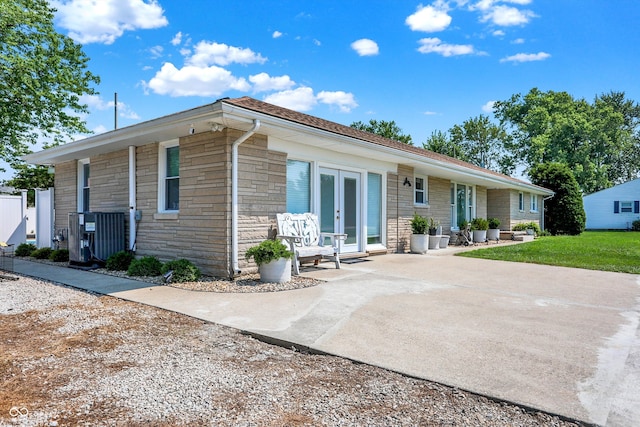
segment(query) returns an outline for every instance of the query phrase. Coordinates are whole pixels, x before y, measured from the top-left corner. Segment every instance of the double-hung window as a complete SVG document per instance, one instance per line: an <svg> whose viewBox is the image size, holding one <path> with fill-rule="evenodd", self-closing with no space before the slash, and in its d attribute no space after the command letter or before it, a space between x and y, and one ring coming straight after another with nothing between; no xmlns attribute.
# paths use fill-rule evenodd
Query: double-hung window
<svg viewBox="0 0 640 427"><path fill-rule="evenodd" d="M530 194L530 211L533 212L537 212L538 210L538 196L534 194Z"/></svg>
<svg viewBox="0 0 640 427"><path fill-rule="evenodd" d="M287 177L286 200L286 208L288 213L305 213L311 211L311 163L297 160L287 160Z"/></svg>
<svg viewBox="0 0 640 427"><path fill-rule="evenodd" d="M425 176L414 176L414 205L419 206L424 206L428 205L428 178Z"/></svg>
<svg viewBox="0 0 640 427"><path fill-rule="evenodd" d="M89 159L83 159L78 162L78 208L78 212L86 212L90 211L90 163Z"/></svg>
<svg viewBox="0 0 640 427"><path fill-rule="evenodd" d="M179 210L179 185L180 155L179 144L177 140L160 143L159 156L159 174L158 197L158 212L175 212Z"/></svg>
<svg viewBox="0 0 640 427"><path fill-rule="evenodd" d="M524 198L524 194L523 192L519 192L518 197L519 195L519 211L524 211L524 205L525 207Z"/></svg>

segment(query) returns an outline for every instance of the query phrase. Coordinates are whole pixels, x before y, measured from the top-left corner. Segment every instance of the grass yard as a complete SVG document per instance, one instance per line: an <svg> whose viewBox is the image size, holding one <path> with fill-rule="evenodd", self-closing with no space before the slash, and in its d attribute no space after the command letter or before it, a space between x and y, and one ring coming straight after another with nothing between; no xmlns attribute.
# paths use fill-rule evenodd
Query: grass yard
<svg viewBox="0 0 640 427"><path fill-rule="evenodd" d="M563 236L541 237L532 242L522 244L506 246L498 246L460 253L457 255L478 258L561 266L606 271L640 274L640 232L591 231L583 233L579 236Z"/></svg>

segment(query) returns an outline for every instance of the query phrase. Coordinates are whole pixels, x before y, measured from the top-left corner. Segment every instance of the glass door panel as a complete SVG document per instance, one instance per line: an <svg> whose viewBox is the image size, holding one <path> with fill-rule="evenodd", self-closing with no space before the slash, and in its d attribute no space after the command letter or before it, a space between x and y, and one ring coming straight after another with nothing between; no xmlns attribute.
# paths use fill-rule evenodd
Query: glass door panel
<svg viewBox="0 0 640 427"><path fill-rule="evenodd" d="M360 174L356 173L325 168L321 168L320 173L320 221L321 231L347 234L347 239L341 243L340 252L358 252L360 243Z"/></svg>

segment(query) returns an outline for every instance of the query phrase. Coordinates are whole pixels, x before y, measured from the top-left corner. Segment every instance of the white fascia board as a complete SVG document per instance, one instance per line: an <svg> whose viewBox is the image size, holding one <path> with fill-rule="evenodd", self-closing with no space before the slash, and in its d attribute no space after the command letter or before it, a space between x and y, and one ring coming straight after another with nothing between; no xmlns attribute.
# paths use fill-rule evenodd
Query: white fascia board
<svg viewBox="0 0 640 427"><path fill-rule="evenodd" d="M546 196L555 194L551 191L525 182L515 182L509 179L463 167L452 163L448 163L393 148L380 145L306 125L301 124L233 105L223 104L223 114L227 123L238 121L246 122L249 126L253 119L258 118L261 122L261 133L268 134L270 130L280 131L284 129L288 130L292 133L300 133L309 134L320 139L332 141L329 147L344 143L349 145L358 147L370 153L374 151L383 155L385 160L400 163L417 163L442 172L445 175L456 175L462 181L489 187L510 188Z"/></svg>
<svg viewBox="0 0 640 427"><path fill-rule="evenodd" d="M205 120L213 122L220 113L219 104L214 103L144 122L65 144L23 156L23 160L33 164L50 165L65 161L89 157L89 153L93 155L110 152L119 149L123 149L129 146L138 146L167 139L173 139L188 134L189 126L196 122Z"/></svg>

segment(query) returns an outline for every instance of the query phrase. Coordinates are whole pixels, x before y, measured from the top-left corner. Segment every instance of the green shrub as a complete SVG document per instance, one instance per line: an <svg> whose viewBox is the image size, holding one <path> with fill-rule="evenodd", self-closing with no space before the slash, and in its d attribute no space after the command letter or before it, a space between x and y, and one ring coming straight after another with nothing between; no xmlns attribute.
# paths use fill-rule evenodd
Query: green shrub
<svg viewBox="0 0 640 427"><path fill-rule="evenodd" d="M26 243L22 243L17 246L17 247L15 251L15 256L26 257L31 256L31 255L37 248L34 244Z"/></svg>
<svg viewBox="0 0 640 427"><path fill-rule="evenodd" d="M31 257L42 260L45 259L49 259L53 251L51 248L47 247L42 247L44 248L37 249L31 253Z"/></svg>
<svg viewBox="0 0 640 427"><path fill-rule="evenodd" d="M281 258L290 258L294 255L281 240L273 240L269 239L264 241L259 244L248 249L245 254L247 262L253 258L257 265L260 266Z"/></svg>
<svg viewBox="0 0 640 427"><path fill-rule="evenodd" d="M634 231L640 231L640 219L632 222L632 228L630 228Z"/></svg>
<svg viewBox="0 0 640 427"><path fill-rule="evenodd" d="M148 256L138 259L134 259L131 263L126 273L131 276L156 276L161 274L162 264L156 257Z"/></svg>
<svg viewBox="0 0 640 427"><path fill-rule="evenodd" d="M426 234L428 227L428 221L426 217L421 216L416 213L415 212L413 217L410 221L411 228L412 230L412 234Z"/></svg>
<svg viewBox="0 0 640 427"><path fill-rule="evenodd" d="M487 219L481 218L480 217L472 219L471 224L471 230L488 230L489 228L489 223Z"/></svg>
<svg viewBox="0 0 640 427"><path fill-rule="evenodd" d="M49 257L49 260L55 262L65 262L69 261L69 250L67 249L59 249L52 251L52 252Z"/></svg>
<svg viewBox="0 0 640 427"><path fill-rule="evenodd" d="M123 271L127 271L129 267L134 259L134 255L130 252L126 251L119 251L109 256L106 262L105 266L108 270Z"/></svg>
<svg viewBox="0 0 640 427"><path fill-rule="evenodd" d="M541 234L541 230L539 226L536 222L529 222L525 223L520 223L513 226L512 230L515 231L524 231L528 229L533 229L536 235L540 235Z"/></svg>
<svg viewBox="0 0 640 427"><path fill-rule="evenodd" d="M169 261L162 266L161 274L165 274L172 270L171 282L179 283L184 282L191 282L196 281L200 278L201 274L200 270L188 260L184 259L179 259L177 260Z"/></svg>
<svg viewBox="0 0 640 427"><path fill-rule="evenodd" d="M489 217L488 222L489 229L498 229L501 223L501 221L497 218L490 218Z"/></svg>

